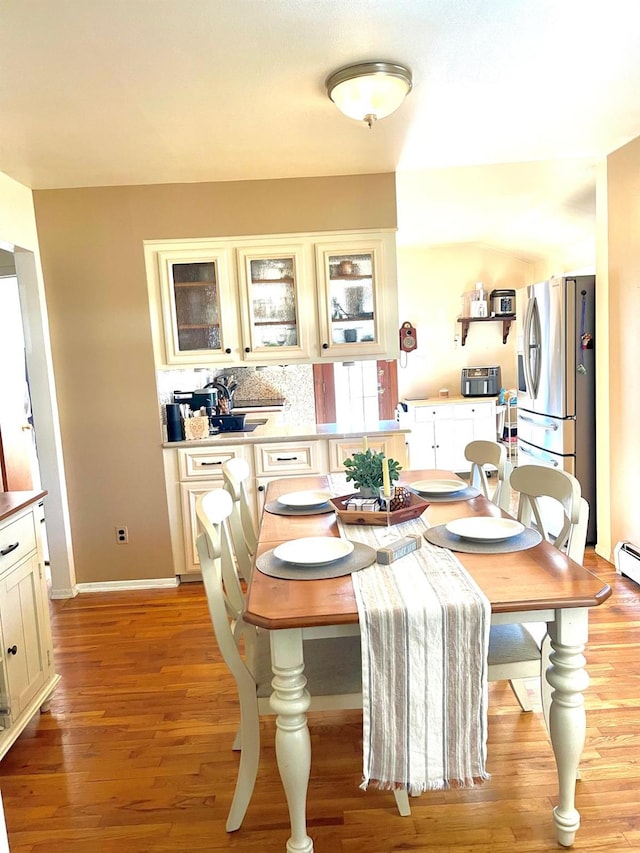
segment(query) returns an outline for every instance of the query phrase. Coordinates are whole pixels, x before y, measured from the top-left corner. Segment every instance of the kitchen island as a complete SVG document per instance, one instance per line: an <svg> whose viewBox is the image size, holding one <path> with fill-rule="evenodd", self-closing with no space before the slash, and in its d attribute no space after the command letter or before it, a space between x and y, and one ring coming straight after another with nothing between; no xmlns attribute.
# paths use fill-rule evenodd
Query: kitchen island
<svg viewBox="0 0 640 853"><path fill-rule="evenodd" d="M363 449L363 437L367 437L368 447L398 461L405 468L407 464L406 438L410 430L391 420L362 423L312 424L291 425L282 423L280 416L247 415L246 425L258 424L252 431L218 433L205 439L163 443L164 465L171 533L173 561L177 576L199 576L199 563L196 546L197 528L195 505L198 495L222 485L222 466L228 459L241 458L247 462L251 473L247 488L257 522L262 512L267 483L276 478L344 472L344 459Z"/></svg>

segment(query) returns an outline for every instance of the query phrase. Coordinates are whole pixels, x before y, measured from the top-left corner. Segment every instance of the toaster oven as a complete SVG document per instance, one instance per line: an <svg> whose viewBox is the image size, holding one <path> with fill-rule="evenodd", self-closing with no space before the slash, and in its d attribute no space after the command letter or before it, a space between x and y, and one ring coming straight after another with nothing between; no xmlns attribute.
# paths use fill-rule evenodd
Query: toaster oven
<svg viewBox="0 0 640 853"><path fill-rule="evenodd" d="M498 365L489 367L470 367L462 369L461 382L461 395L464 397L494 397L498 396L501 386L501 369Z"/></svg>

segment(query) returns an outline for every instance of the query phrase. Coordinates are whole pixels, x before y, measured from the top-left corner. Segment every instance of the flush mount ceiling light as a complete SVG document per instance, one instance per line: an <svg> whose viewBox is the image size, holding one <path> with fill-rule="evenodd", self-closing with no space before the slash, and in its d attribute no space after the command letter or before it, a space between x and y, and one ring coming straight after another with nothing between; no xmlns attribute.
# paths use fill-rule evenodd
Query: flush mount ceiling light
<svg viewBox="0 0 640 853"><path fill-rule="evenodd" d="M376 120L390 115L400 106L412 87L412 74L406 67L394 63L374 61L362 63L342 68L332 73L326 80L326 85L328 96L344 114L351 118L366 122L370 128Z"/></svg>

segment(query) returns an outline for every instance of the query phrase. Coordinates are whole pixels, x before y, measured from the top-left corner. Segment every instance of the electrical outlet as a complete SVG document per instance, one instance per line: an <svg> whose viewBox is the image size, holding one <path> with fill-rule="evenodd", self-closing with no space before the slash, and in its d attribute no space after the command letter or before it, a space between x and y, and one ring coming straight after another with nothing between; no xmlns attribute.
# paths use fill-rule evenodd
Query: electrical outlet
<svg viewBox="0 0 640 853"><path fill-rule="evenodd" d="M121 544L128 544L128 528L125 526L117 526L115 529L116 541Z"/></svg>

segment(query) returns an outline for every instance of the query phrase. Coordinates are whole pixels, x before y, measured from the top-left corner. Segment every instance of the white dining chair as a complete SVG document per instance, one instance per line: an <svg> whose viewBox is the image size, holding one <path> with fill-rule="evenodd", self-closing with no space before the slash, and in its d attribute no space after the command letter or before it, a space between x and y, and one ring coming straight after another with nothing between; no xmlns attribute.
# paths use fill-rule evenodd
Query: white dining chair
<svg viewBox="0 0 640 853"><path fill-rule="evenodd" d="M476 440L467 444L465 448L465 458L472 463L470 472L469 483L480 490L485 497L506 511L509 510L511 493L509 482L512 469L505 446L497 442L486 440ZM485 466L491 466L496 469L497 482L494 490L490 489Z"/></svg>
<svg viewBox="0 0 640 853"><path fill-rule="evenodd" d="M224 487L232 497L233 503L233 508L229 523L233 536L235 557L238 562L238 566L241 577L246 581L250 579L255 551L257 544L257 532L250 506L247 492L246 483L250 476L249 464L243 458L232 458L223 463L222 470L224 481Z"/></svg>
<svg viewBox="0 0 640 853"><path fill-rule="evenodd" d="M210 615L219 649L236 682L240 707L240 727L233 746L241 752L237 781L226 825L227 832L240 829L254 789L260 759L260 737L259 716L274 714L270 706L272 673L268 631L255 628L243 620L244 598L234 559L229 524L233 503L230 494L224 489L215 489L197 497L196 514L201 531L197 540L201 569ZM360 636L354 635L304 640L305 675L311 698L310 710L328 710L362 708L362 698ZM406 790L393 791L399 812L403 817L411 814Z"/></svg>
<svg viewBox="0 0 640 853"><path fill-rule="evenodd" d="M527 526L533 526L542 536L579 563L583 561L589 515L589 505L582 496L579 481L569 473L536 465L525 465L515 469L511 475L511 487L519 493L518 520ZM545 623L496 625L491 627L488 656L488 681L508 680L523 711L532 711L532 704L523 680L532 677L539 677L541 681L543 714L548 728L548 714L550 703L550 688L544 676L548 663L550 646ZM549 532L549 500L559 509L553 516L556 532Z"/></svg>

